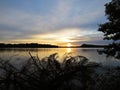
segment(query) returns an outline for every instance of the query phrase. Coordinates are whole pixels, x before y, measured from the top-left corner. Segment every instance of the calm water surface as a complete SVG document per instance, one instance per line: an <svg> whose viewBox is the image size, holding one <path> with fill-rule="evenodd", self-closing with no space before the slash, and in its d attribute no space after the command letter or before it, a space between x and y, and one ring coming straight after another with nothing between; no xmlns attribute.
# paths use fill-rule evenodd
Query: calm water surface
<svg viewBox="0 0 120 90"><path fill-rule="evenodd" d="M20 48L16 48L14 49L0 49L0 58L4 59L5 60L9 60L9 59L13 61L16 60L18 61L18 63L29 59L30 57L29 53L30 51L33 56L34 56L38 55L40 59L46 57L47 57L52 54L54 53L58 53L59 57L58 60L61 61L62 61L64 56L65 56L66 53L70 53L74 56L79 55L87 57L89 60L95 62L103 64L101 65L112 66L120 66L120 60L118 60L112 57L107 58L106 55L99 55L97 51L98 50L100 49L94 48L31 48L27 49L23 48L22 49Z"/></svg>

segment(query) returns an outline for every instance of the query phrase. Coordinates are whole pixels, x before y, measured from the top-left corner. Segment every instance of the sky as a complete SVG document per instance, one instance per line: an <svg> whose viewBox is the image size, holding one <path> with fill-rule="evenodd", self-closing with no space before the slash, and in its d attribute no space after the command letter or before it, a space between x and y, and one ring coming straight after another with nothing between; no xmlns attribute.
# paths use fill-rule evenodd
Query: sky
<svg viewBox="0 0 120 90"><path fill-rule="evenodd" d="M109 0L0 0L0 43L40 43L45 44L64 45L70 43L73 45L79 45L84 43L99 44L106 44L110 42L108 41L103 40L103 33L98 31L98 28L99 24L106 22L105 10L105 6L103 6L107 3L111 1Z"/></svg>

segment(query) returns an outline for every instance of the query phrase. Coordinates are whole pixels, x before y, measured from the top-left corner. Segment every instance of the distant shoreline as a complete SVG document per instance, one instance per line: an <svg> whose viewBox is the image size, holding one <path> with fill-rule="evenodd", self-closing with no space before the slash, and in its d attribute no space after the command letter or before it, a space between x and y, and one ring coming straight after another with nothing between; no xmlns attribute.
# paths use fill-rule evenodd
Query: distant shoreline
<svg viewBox="0 0 120 90"><path fill-rule="evenodd" d="M69 47L65 46L60 46L48 44L43 44L33 43L19 44L8 44L0 43L0 49L11 48L104 48L108 46L106 45L99 45L87 44L83 44L80 46L73 46Z"/></svg>
<svg viewBox="0 0 120 90"><path fill-rule="evenodd" d="M28 43L22 44L24 43L20 44L8 44L0 43L0 48L58 48L58 46L49 44L44 44L32 43Z"/></svg>

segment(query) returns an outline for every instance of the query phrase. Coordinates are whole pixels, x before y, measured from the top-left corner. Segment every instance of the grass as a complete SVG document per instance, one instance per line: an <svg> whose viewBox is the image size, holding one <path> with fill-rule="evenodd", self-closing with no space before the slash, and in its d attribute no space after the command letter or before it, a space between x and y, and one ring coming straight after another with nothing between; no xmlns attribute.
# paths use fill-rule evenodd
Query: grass
<svg viewBox="0 0 120 90"><path fill-rule="evenodd" d="M63 62L59 62L57 57L58 57L57 53L55 53L49 56L42 59L38 59L40 58L37 56L32 56L30 52L30 59L26 61L26 63L19 69L12 64L11 65L10 60L5 61L5 60L0 59L0 90L69 90L108 90L107 87L110 90L114 90L112 89L115 88L115 90L117 90L116 88L119 88L120 79L119 78L120 73L114 74L116 75L110 75L108 72L107 75L100 75L95 72L96 68L101 67L100 65L96 63L90 62L89 61L86 57L82 56L76 56L66 55L64 58ZM117 71L120 71L119 67ZM111 84L113 87L110 87ZM112 82L113 80L114 78L114 82ZM102 86L104 87L99 87Z"/></svg>

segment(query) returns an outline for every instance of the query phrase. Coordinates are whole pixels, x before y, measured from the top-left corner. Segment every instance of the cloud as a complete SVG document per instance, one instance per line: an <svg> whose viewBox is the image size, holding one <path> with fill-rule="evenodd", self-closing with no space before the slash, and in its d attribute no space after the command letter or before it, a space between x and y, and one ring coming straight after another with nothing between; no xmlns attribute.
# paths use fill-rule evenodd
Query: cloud
<svg viewBox="0 0 120 90"><path fill-rule="evenodd" d="M60 40L64 42L65 38L66 40L67 41L75 39L74 41L77 41L77 37L79 40L81 37L78 35L82 35L82 40L84 37L85 39L86 34L92 34L96 32L97 32L97 25L100 21L101 22L105 20L101 18L105 17L103 13L104 11L102 6L97 8L98 7L94 8L92 2L93 4L92 0L90 4L86 4L88 3L81 1L78 5L79 0L70 0L72 1L66 0L58 0L57 3L58 4L54 4L54 8L47 13L43 15L44 14L39 14L44 12L42 11L39 12L39 13L27 12L27 10L20 9L6 8L0 9L1 10L0 17L0 40L3 41L3 40L10 41L27 41L28 40L32 41L35 37L39 36L42 42L43 41L53 40L56 36L60 35L60 37L64 37L64 38ZM96 2L95 1L93 2L98 4L100 2ZM46 8L50 8L48 7L43 7ZM89 5L87 6L83 6L85 5ZM75 35L71 35L71 33L73 34ZM37 42L37 40L40 41L40 40L36 39ZM84 5L82 5L83 3ZM56 39L55 41L57 41ZM89 36L88 37L89 39Z"/></svg>

